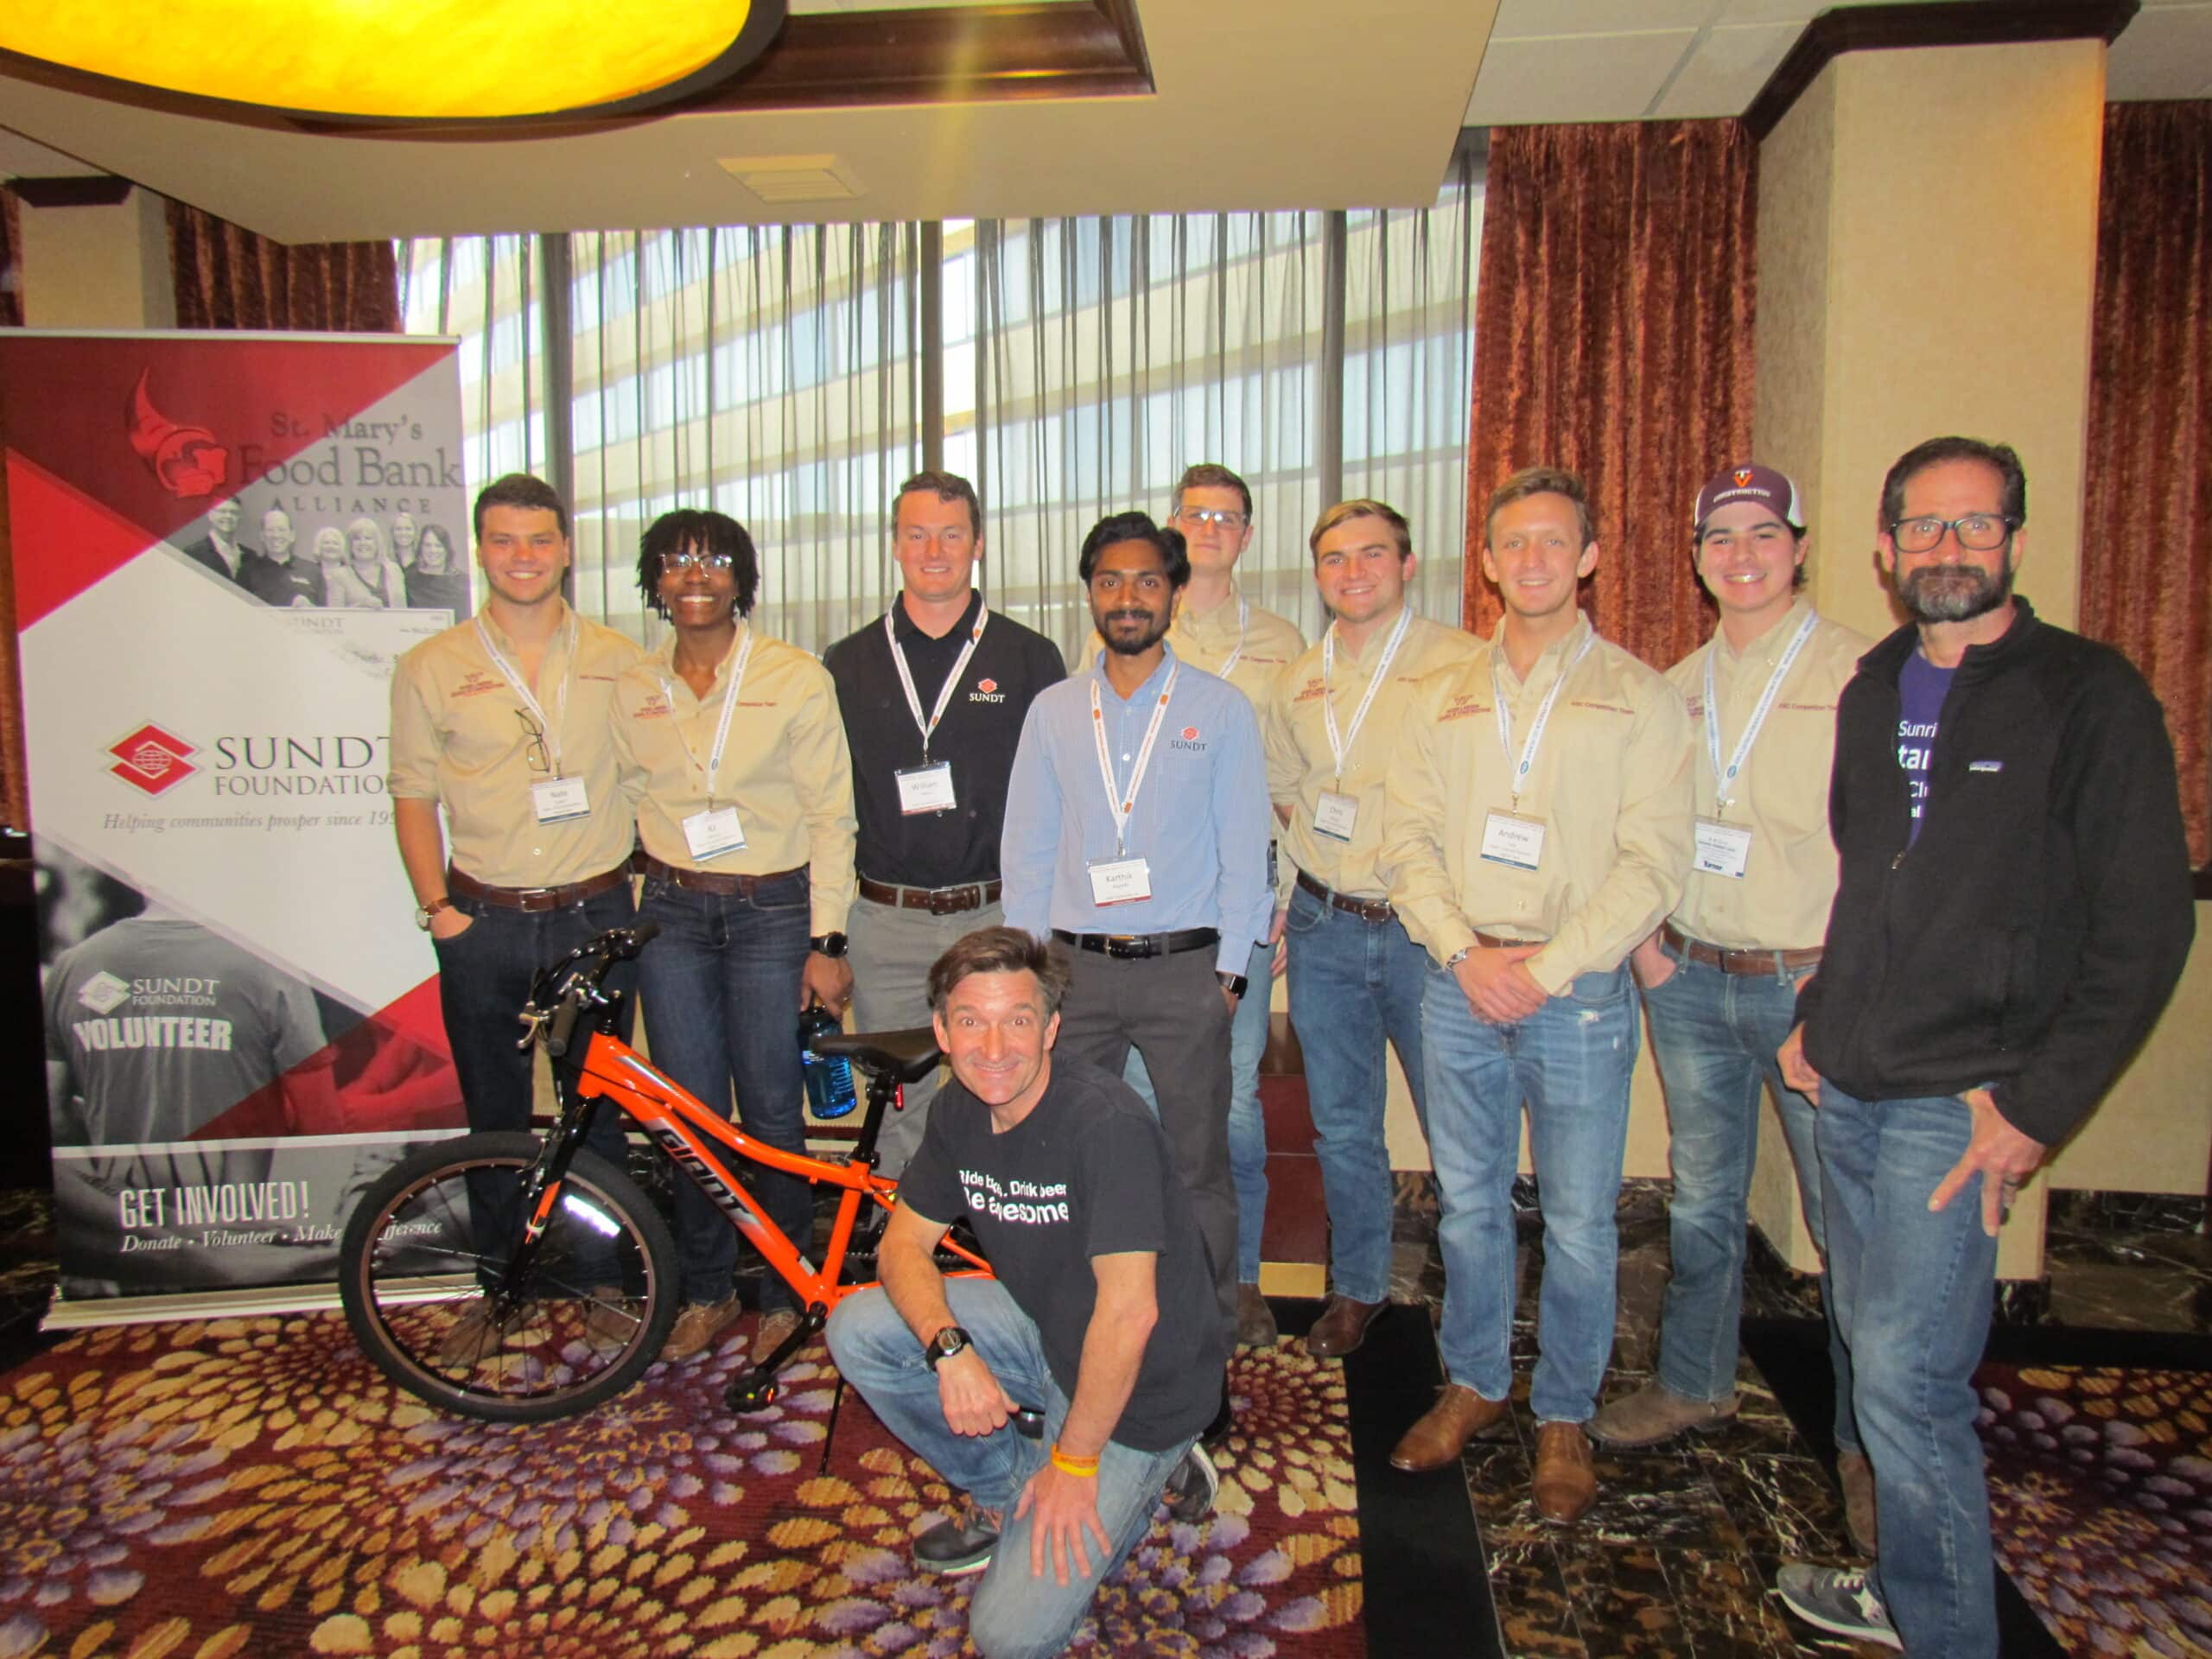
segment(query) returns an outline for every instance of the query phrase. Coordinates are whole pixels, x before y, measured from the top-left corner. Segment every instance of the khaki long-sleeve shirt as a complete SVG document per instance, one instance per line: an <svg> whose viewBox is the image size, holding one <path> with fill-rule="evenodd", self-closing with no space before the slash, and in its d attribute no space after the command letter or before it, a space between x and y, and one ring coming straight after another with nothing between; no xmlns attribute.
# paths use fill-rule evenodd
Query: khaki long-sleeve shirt
<svg viewBox="0 0 2212 1659"><path fill-rule="evenodd" d="M435 800L443 807L450 861L464 874L491 886L521 888L563 886L601 874L626 861L633 840L632 814L621 791L611 730L616 681L644 655L639 645L611 630L576 616L563 604L563 615L531 687L549 721L542 746L524 720L525 705L484 648L473 618L432 636L400 658L392 683L388 790L395 798ZM531 786L554 776L548 764L585 784L590 810L585 816L550 823L538 823ZM519 670L519 652L486 611L481 620L509 664ZM569 645L570 622L575 624L573 662Z"/></svg>
<svg viewBox="0 0 2212 1659"><path fill-rule="evenodd" d="M1820 947L1838 883L1837 855L1829 834L1827 810L1837 701L1872 641L1841 625L1821 617L1783 683L1732 791L1732 804L1722 809L1703 715L1706 664L1712 659L1719 706L1721 765L1728 764L1775 668L1811 609L1801 599L1783 619L1738 654L1720 632L1669 671L1666 677L1687 702L1692 749L1695 815L1751 829L1753 839L1741 878L1690 871L1672 921L1682 934L1722 947L1781 950Z"/></svg>
<svg viewBox="0 0 2212 1659"><path fill-rule="evenodd" d="M810 870L811 931L817 935L842 931L854 895L856 829L849 748L830 676L811 656L785 642L753 633L710 800L707 770L727 689L750 629L742 623L704 698L696 696L673 667L674 636L623 676L616 694L614 742L626 783L637 796L639 833L649 855L672 867L723 874L764 875L806 865ZM746 844L710 858L692 855L683 820L711 808L734 807Z"/></svg>
<svg viewBox="0 0 2212 1659"><path fill-rule="evenodd" d="M1228 598L1211 611L1199 615L1179 602L1167 636L1167 642L1180 658L1225 680L1244 694L1260 715L1280 676L1305 649L1303 636L1294 623L1254 605L1245 615L1243 597L1232 580ZM1089 673L1104 644L1096 629L1087 638L1081 657L1069 664L1071 676Z"/></svg>
<svg viewBox="0 0 2212 1659"><path fill-rule="evenodd" d="M1681 697L1656 672L1602 638L1576 662L1592 631L1586 617L1539 656L1525 681L1514 674L1503 650L1503 623L1466 663L1433 673L1418 688L1389 767L1378 870L1407 931L1440 963L1475 943L1476 932L1545 944L1526 965L1546 992L1559 995L1579 974L1612 969L1677 904L1693 849L1689 728ZM1539 867L1531 871L1483 857L1486 827L1493 811L1541 821L1545 831ZM1564 670L1568 673L1531 772L1516 799L1512 781L1520 751L1544 698ZM1507 755L1497 730L1493 663L1512 718L1514 754Z"/></svg>
<svg viewBox="0 0 2212 1659"><path fill-rule="evenodd" d="M1474 658L1482 643L1471 634L1414 615L1338 773L1324 715L1323 641L1309 648L1280 677L1262 713L1262 723L1272 803L1291 812L1279 841L1286 857L1279 874L1278 904L1287 903L1296 870L1340 893L1366 899L1383 898L1385 884L1375 866L1382 836L1385 780L1395 745L1423 678ZM1391 627L1376 627L1357 652L1339 645L1325 692L1342 737L1351 737L1351 722L1388 645ZM1357 803L1348 839L1321 834L1315 816L1324 791L1346 796Z"/></svg>

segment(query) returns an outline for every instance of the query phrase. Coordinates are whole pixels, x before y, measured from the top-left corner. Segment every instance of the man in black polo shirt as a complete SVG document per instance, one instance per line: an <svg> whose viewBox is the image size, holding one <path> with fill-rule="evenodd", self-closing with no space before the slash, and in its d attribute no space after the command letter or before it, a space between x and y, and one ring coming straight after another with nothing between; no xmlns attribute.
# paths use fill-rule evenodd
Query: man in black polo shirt
<svg viewBox="0 0 2212 1659"><path fill-rule="evenodd" d="M969 481L951 473L925 471L906 481L893 503L894 550L904 588L886 615L833 645L823 658L836 687L852 757L857 829L858 900L848 922L855 1021L860 1030L903 1029L928 1022L927 971L937 957L969 931L1001 923L999 847L1009 774L1029 704L1040 690L1065 677L1065 661L1054 644L1007 617L990 613L970 578L983 550L980 504ZM935 1077L908 1088L905 1111L886 1124L878 1147L881 1172L898 1176L920 1142Z"/></svg>

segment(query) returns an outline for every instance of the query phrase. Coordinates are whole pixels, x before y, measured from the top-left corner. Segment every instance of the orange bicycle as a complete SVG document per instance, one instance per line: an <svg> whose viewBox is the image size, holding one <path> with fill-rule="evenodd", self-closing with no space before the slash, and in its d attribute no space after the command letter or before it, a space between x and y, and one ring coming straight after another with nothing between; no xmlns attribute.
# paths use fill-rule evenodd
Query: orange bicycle
<svg viewBox="0 0 2212 1659"><path fill-rule="evenodd" d="M836 1036L816 1042L817 1052L847 1058L868 1077L866 1113L855 1149L837 1160L770 1148L707 1108L608 1030L620 995L602 983L613 963L634 957L657 930L651 923L599 934L538 976L520 1018L529 1028L518 1047L543 1043L552 1065L559 1114L550 1133L482 1132L437 1141L401 1162L370 1189L351 1217L341 1247L340 1291L349 1324L362 1349L389 1378L426 1402L460 1414L499 1421L539 1421L585 1411L628 1388L658 1355L678 1312L676 1246L667 1223L635 1180L582 1146L594 1114L610 1101L695 1183L796 1294L804 1311L796 1332L729 1385L725 1401L733 1411L759 1410L776 1397L775 1372L821 1329L833 1306L864 1284L846 1281L847 1256L863 1213L878 1226L895 1204L895 1181L875 1173L875 1146L886 1114L941 1058L931 1029ZM841 1191L819 1267L761 1211L732 1166L747 1160ZM947 1236L955 1276L989 1276L987 1263Z"/></svg>

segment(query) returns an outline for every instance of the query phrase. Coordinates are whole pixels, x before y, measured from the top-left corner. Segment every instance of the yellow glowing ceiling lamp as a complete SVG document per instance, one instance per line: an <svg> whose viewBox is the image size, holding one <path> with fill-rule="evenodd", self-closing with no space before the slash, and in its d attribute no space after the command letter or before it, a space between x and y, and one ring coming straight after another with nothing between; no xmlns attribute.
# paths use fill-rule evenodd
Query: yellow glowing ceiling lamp
<svg viewBox="0 0 2212 1659"><path fill-rule="evenodd" d="M785 0L166 0L159 9L109 0L51 0L0 7L0 51L120 83L264 110L340 121L502 122L578 112L612 113L650 110L724 80L764 50L784 23Z"/></svg>

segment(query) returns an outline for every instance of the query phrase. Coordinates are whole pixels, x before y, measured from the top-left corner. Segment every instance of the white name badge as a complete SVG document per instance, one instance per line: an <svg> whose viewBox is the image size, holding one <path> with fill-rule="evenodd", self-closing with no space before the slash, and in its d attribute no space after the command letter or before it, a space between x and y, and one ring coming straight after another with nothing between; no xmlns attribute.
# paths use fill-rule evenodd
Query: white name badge
<svg viewBox="0 0 2212 1659"><path fill-rule="evenodd" d="M1143 857L1132 857L1092 863L1088 869L1095 905L1103 906L1141 901L1151 898L1148 863Z"/></svg>
<svg viewBox="0 0 2212 1659"><path fill-rule="evenodd" d="M1540 867L1547 830L1542 821L1494 810L1487 814L1481 852L1482 859L1533 872Z"/></svg>
<svg viewBox="0 0 2212 1659"><path fill-rule="evenodd" d="M1341 841L1350 841L1356 822L1357 804L1356 798L1324 790L1319 796L1314 812L1314 828L1317 834Z"/></svg>
<svg viewBox="0 0 2212 1659"><path fill-rule="evenodd" d="M706 861L746 847L746 840L734 807L704 810L683 819L682 825L691 856Z"/></svg>
<svg viewBox="0 0 2212 1659"><path fill-rule="evenodd" d="M531 785L531 792L537 821L541 823L554 823L589 816L590 808L585 780L579 777L556 779Z"/></svg>
<svg viewBox="0 0 2212 1659"><path fill-rule="evenodd" d="M1737 879L1745 877L1754 834L1750 828L1699 817L1695 823L1694 869L1700 873Z"/></svg>
<svg viewBox="0 0 2212 1659"><path fill-rule="evenodd" d="M957 803L950 761L941 761L933 764L896 771L895 774L902 814L907 816L932 814L952 810Z"/></svg>

